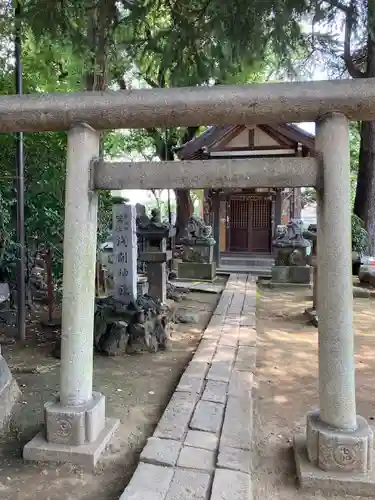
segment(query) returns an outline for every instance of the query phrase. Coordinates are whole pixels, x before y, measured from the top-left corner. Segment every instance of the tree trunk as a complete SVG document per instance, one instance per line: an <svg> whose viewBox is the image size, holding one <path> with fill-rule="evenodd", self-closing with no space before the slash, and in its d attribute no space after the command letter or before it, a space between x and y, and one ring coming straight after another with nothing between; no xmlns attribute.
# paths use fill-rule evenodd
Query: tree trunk
<svg viewBox="0 0 375 500"><path fill-rule="evenodd" d="M354 209L354 213L362 219L369 234L369 251L370 255L375 255L375 121L361 123L361 138L359 160L358 176ZM375 42L369 34L367 46L368 50L367 61L367 68L366 77L375 77Z"/></svg>
<svg viewBox="0 0 375 500"><path fill-rule="evenodd" d="M187 225L188 218L193 214L193 205L189 189L175 189L176 205L176 237L177 243L183 235L185 229Z"/></svg>

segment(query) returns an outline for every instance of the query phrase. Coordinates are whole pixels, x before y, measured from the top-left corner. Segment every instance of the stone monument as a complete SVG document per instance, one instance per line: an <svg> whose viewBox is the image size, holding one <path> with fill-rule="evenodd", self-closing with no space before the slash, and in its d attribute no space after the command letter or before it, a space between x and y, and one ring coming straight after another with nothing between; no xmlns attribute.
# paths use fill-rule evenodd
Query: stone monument
<svg viewBox="0 0 375 500"><path fill-rule="evenodd" d="M148 293L152 298L164 303L167 297L167 263L172 257L172 252L167 250L167 238L172 236L174 231L168 222L162 222L160 218L160 213L157 209L153 209L150 218L146 215L139 217L137 221L137 231L139 235L147 240L148 244L147 249L140 253L139 259L147 264L147 275L149 288Z"/></svg>
<svg viewBox="0 0 375 500"><path fill-rule="evenodd" d="M137 296L137 247L136 224L136 211L134 206L122 203L113 204L113 263L114 297L122 303L127 304L136 300Z"/></svg>
<svg viewBox="0 0 375 500"><path fill-rule="evenodd" d="M311 266L311 243L303 237L302 222L292 221L288 223L286 233L277 237L273 242L273 247L277 249L276 261L272 269L272 277L271 284L295 284L306 285L310 284Z"/></svg>
<svg viewBox="0 0 375 500"><path fill-rule="evenodd" d="M212 231L211 226L205 225L204 220L194 215L189 218L185 236L181 239L181 243L184 247L182 257L182 261L178 265L178 275L179 279L194 279L213 280L216 276L216 264L213 259L213 252L215 241L211 235Z"/></svg>

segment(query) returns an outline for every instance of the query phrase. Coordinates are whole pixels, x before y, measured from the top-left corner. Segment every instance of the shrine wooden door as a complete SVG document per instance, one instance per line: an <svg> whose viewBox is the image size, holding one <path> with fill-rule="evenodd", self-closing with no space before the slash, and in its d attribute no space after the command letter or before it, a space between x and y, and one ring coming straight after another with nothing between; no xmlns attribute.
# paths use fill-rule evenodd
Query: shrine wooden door
<svg viewBox="0 0 375 500"><path fill-rule="evenodd" d="M263 253L270 252L271 244L271 225L272 203L266 196L242 196L236 195L230 197L228 203L228 223L227 234L229 242L228 250L232 252L244 252Z"/></svg>
<svg viewBox="0 0 375 500"><path fill-rule="evenodd" d="M250 205L247 197L240 196L238 197L231 197L230 200L228 210L229 215L228 219L229 225L229 250L236 252L247 252L249 247L249 219Z"/></svg>

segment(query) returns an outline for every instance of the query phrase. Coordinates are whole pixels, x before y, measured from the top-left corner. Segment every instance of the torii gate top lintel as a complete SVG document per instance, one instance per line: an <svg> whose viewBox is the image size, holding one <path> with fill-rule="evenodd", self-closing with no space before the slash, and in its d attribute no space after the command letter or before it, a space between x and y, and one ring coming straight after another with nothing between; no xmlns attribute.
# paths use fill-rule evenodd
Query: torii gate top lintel
<svg viewBox="0 0 375 500"><path fill-rule="evenodd" d="M32 94L20 96L0 96L0 132L34 132L67 130L77 123L87 123L97 130L126 128L164 127L190 126L220 124L263 124L279 122L311 122L328 113L338 112L344 114L349 120L375 120L375 79L359 79L353 80L277 83L160 89L150 89L118 91L42 94Z"/></svg>

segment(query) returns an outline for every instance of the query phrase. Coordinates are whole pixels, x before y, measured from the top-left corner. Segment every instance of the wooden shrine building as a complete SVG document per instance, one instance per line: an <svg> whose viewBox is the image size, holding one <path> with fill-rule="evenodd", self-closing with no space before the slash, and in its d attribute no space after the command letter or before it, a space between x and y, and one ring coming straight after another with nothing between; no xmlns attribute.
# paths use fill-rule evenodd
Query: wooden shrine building
<svg viewBox="0 0 375 500"><path fill-rule="evenodd" d="M276 189L257 188L255 189L223 189L219 190L205 189L204 215L206 222L213 226L214 237L218 241L217 258L219 262L219 251L221 256L231 254L270 255L272 239L277 225L285 224L292 218L299 218L301 214L301 188ZM313 135L293 124L278 124L274 125L244 126L212 126L200 135L180 147L177 153L180 160L198 159L243 158L293 156L304 157L314 155L315 140Z"/></svg>

